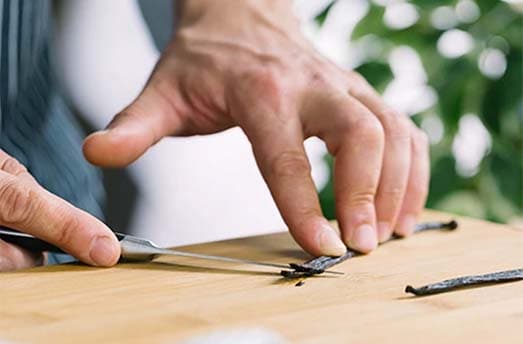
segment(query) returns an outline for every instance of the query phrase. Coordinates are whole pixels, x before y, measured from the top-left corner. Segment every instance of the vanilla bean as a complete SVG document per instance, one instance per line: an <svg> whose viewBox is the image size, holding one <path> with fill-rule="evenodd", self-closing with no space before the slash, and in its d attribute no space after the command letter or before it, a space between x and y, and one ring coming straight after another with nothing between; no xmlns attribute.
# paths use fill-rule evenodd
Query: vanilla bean
<svg viewBox="0 0 523 344"><path fill-rule="evenodd" d="M448 222L430 222L418 223L415 228L414 232L419 232L427 230L442 229L455 230L458 226L458 225L457 221L453 220L452 220Z"/></svg>
<svg viewBox="0 0 523 344"><path fill-rule="evenodd" d="M481 286L523 280L523 269L517 269L513 270L509 270L480 275L473 275L450 279L440 282L423 286L418 288L415 288L409 285L405 288L405 292L420 296L430 295L452 291L457 289L472 286Z"/></svg>
<svg viewBox="0 0 523 344"><path fill-rule="evenodd" d="M359 252L349 249L347 249L346 253L339 257L322 256L312 259L301 264L290 263L289 265L294 271L283 270L280 274L286 278L297 278L308 277L322 273L327 269L346 260L361 254ZM443 229L454 230L459 226L455 220L452 220L448 222L426 222L417 224L415 228L414 233L430 230L436 230ZM393 235L389 241L401 238L400 237Z"/></svg>
<svg viewBox="0 0 523 344"><path fill-rule="evenodd" d="M280 275L288 279L295 279L299 278L310 277L316 275L318 275L308 272L297 271L291 270L281 270L280 273Z"/></svg>
<svg viewBox="0 0 523 344"><path fill-rule="evenodd" d="M302 264L290 264L291 268L292 268L297 272L302 272L315 274L314 271L322 271L322 272L331 267L355 256L360 254L358 252L348 249L345 254L339 257L321 256L308 261Z"/></svg>
<svg viewBox="0 0 523 344"><path fill-rule="evenodd" d="M326 268L318 267L308 264L303 264L289 263L290 268L291 268L296 272L306 273L311 275L320 274L324 272Z"/></svg>

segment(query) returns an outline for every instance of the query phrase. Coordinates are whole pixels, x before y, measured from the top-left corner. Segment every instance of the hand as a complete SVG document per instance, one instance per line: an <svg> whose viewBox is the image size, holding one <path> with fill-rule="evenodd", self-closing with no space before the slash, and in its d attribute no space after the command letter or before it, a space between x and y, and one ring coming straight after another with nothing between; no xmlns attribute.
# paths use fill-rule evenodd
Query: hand
<svg viewBox="0 0 523 344"><path fill-rule="evenodd" d="M119 242L106 226L94 217L76 208L42 188L19 162L0 150L0 225L22 231L33 235L58 246L88 264L102 266L109 266L116 263L120 254ZM0 271L8 271L40 265L44 262L42 254L35 254L0 240Z"/></svg>
<svg viewBox="0 0 523 344"><path fill-rule="evenodd" d="M408 118L385 105L379 96L359 74L342 70L317 54L300 34L298 23L291 13L291 1L233 1L190 0L182 2L180 28L161 58L144 90L135 101L114 118L106 130L92 134L84 143L84 152L89 161L102 166L123 166L132 162L163 137L214 133L235 126L240 126L250 140L260 170L294 238L305 250L314 255L342 255L346 249L344 244L322 215L303 144L306 137L317 136L326 142L329 152L335 156L335 187L337 216L343 241L351 247L362 252L372 251L379 241L386 241L394 231L401 235L407 235L413 231L416 218L423 208L428 189L429 169L427 140Z"/></svg>

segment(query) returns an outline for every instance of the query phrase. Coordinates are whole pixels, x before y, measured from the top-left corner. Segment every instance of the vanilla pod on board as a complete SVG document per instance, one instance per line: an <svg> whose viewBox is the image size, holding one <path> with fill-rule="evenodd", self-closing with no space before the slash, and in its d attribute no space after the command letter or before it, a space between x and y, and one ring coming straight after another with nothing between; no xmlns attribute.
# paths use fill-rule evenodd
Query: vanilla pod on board
<svg viewBox="0 0 523 344"><path fill-rule="evenodd" d="M308 277L322 273L327 269L346 260L361 254L358 252L347 248L347 252L343 255L339 257L322 256L312 259L301 264L290 263L289 265L292 270L282 270L280 273L283 277L291 279ZM426 222L417 224L415 228L414 233L422 232L428 230L438 230L442 229L453 230L457 228L459 224L454 220L447 222ZM388 241L401 238L395 235Z"/></svg>
<svg viewBox="0 0 523 344"><path fill-rule="evenodd" d="M458 225L457 221L453 220L452 220L448 222L430 222L418 223L415 228L414 232L419 232L427 230L440 229L445 229L452 230L457 229Z"/></svg>
<svg viewBox="0 0 523 344"><path fill-rule="evenodd" d="M503 283L523 280L523 269L516 269L512 270L502 271L487 274L466 276L445 280L444 281L415 288L409 285L405 288L405 292L413 294L417 296L422 296L448 292L458 289L471 286L480 286Z"/></svg>

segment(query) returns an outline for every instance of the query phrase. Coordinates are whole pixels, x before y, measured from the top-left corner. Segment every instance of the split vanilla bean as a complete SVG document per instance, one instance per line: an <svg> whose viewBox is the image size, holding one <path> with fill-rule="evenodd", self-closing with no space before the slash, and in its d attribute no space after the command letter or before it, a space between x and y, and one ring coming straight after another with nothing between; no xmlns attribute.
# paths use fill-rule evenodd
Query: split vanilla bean
<svg viewBox="0 0 523 344"><path fill-rule="evenodd" d="M312 259L301 264L290 263L289 265L292 270L282 270L280 273L283 277L291 279L308 277L322 273L327 269L346 260L361 254L359 252L349 249L348 249L346 253L339 257L322 256ZM459 226L455 220L452 220L448 222L426 222L417 224L414 231L416 233L428 230L438 230L442 229L453 230ZM393 235L390 240L400 239L399 236Z"/></svg>
<svg viewBox="0 0 523 344"><path fill-rule="evenodd" d="M510 270L480 275L476 275L466 276L450 279L416 288L409 285L405 288L405 292L413 294L417 296L422 296L435 294L453 291L457 289L473 286L483 286L523 280L523 269L513 269L515 270Z"/></svg>
<svg viewBox="0 0 523 344"><path fill-rule="evenodd" d="M427 230L442 229L455 230L458 226L458 225L457 221L453 220L452 220L448 222L428 222L420 223L416 224L414 232L416 233L419 232Z"/></svg>

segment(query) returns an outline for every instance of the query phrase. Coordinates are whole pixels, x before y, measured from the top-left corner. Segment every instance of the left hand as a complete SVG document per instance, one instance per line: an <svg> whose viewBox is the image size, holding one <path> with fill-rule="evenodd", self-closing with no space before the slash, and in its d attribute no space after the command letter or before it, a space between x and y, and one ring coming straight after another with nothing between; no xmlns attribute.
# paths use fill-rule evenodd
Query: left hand
<svg viewBox="0 0 523 344"><path fill-rule="evenodd" d="M240 126L251 142L256 160L284 219L297 242L312 255L342 255L346 247L322 215L302 141L309 136L317 136L325 141L331 154L336 157L335 178L337 216L343 241L351 247L362 252L368 252L390 237L393 231L401 235L410 234L423 207L427 193L429 176L427 139L406 116L390 109L368 83L357 73L344 71L320 56L301 35L298 22L293 16L290 1L270 0L242 1L182 0L180 29L162 56L145 88L135 101L114 118L107 130L95 133L86 139L84 152L89 161L102 166L124 166L139 158L148 148L166 136L182 136L215 133L234 126Z"/></svg>
<svg viewBox="0 0 523 344"><path fill-rule="evenodd" d="M0 149L0 225L33 235L58 247L88 264L96 266L111 266L117 263L120 256L120 244L110 229L94 217L44 189L30 174L26 168L15 159ZM43 253L33 253L16 245L0 240L0 272L16 270L41 265L45 262Z"/></svg>

